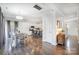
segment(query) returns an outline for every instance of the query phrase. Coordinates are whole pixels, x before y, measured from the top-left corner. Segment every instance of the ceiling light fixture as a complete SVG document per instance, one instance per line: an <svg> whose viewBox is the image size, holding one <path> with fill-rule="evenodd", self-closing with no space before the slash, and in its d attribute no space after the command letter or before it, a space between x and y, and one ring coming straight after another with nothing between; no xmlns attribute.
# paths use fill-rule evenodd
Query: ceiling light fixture
<svg viewBox="0 0 79 59"><path fill-rule="evenodd" d="M16 19L23 19L23 17L21 16L16 16Z"/></svg>

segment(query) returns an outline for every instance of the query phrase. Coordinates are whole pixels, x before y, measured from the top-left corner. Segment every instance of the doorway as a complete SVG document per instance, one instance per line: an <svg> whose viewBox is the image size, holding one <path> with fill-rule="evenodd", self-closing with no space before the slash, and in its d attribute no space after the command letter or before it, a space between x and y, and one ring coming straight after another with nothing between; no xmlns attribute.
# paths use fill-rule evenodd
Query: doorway
<svg viewBox="0 0 79 59"><path fill-rule="evenodd" d="M57 20L56 29L56 37L57 45L63 45L64 47L65 43L65 29L64 31L63 26L61 20L59 20L61 19Z"/></svg>

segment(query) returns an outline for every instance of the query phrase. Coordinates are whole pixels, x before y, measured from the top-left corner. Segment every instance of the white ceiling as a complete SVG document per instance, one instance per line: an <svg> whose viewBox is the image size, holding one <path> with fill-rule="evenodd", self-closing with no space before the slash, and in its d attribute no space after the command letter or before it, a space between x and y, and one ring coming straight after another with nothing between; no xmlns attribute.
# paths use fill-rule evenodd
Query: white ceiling
<svg viewBox="0 0 79 59"><path fill-rule="evenodd" d="M40 19L41 21L40 16L42 11L53 9L57 11L57 15L60 14L58 15L62 14L61 15L66 17L74 15L72 16L77 15L79 14L78 9L79 11L79 4L75 3L76 4L72 3L67 4L69 3L38 3L37 5L41 6L43 9L40 11L32 7L37 3L28 3L24 4L26 3L20 3L22 4L18 3L20 4L14 3L16 4L12 3L7 4L9 3L4 4L6 3L3 4L0 4L0 5L2 8L2 9L4 16L9 18L9 17L14 19L16 16L22 16L25 20L29 21L33 21L32 20L37 22L39 22L40 21L41 23ZM31 19L31 20L27 20L27 19ZM35 19L36 19L37 20L35 20Z"/></svg>
<svg viewBox="0 0 79 59"><path fill-rule="evenodd" d="M12 16L10 15L15 16L33 16L31 15L38 13L36 12L40 12L34 8L33 7L35 4L30 3L32 4L21 4L23 3L19 4L17 4L11 3L13 4L8 3L10 4L0 4L2 8L2 10L4 14L4 15L8 15Z"/></svg>
<svg viewBox="0 0 79 59"><path fill-rule="evenodd" d="M79 13L79 4L77 3L57 3L59 4L54 4L63 14L65 17L71 16L74 15L72 16L77 16Z"/></svg>
<svg viewBox="0 0 79 59"><path fill-rule="evenodd" d="M0 4L1 7L2 7L2 11L5 17L8 19L10 19L10 18L14 20L17 20L15 19L16 18L16 16L22 16L24 18L24 20L27 20L27 21L37 22L37 23L42 21L40 21L41 19L39 18L39 15L35 15L38 14L41 11L37 10L37 9L33 8L34 5L35 5L35 3L26 3L25 5L24 3L18 4L17 3L14 4L14 3L10 3L8 4L7 2L6 4ZM40 19L40 20L39 20ZM33 20L33 21L32 20Z"/></svg>

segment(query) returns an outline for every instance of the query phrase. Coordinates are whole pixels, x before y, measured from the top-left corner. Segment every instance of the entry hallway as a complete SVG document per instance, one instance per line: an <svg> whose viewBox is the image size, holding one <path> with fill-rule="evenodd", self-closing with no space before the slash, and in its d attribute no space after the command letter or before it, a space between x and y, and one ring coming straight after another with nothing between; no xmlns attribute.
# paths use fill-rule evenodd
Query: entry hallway
<svg viewBox="0 0 79 59"><path fill-rule="evenodd" d="M38 4L34 3L0 3L0 54L3 55L79 55L79 3L36 3Z"/></svg>

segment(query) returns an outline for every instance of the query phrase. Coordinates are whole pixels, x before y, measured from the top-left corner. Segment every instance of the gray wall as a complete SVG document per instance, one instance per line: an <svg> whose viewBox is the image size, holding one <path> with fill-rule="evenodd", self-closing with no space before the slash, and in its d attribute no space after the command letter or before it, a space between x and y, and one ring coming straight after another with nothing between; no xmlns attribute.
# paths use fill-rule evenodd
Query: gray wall
<svg viewBox="0 0 79 59"><path fill-rule="evenodd" d="M5 38L4 31L4 24L3 15L1 11L1 7L0 10L0 48L2 48L4 43L4 36Z"/></svg>

